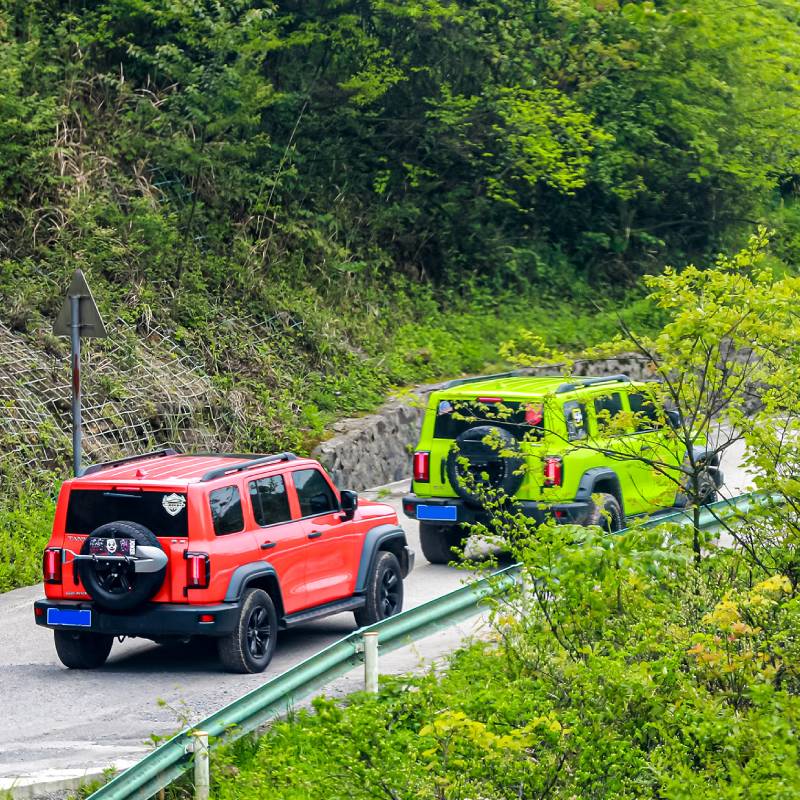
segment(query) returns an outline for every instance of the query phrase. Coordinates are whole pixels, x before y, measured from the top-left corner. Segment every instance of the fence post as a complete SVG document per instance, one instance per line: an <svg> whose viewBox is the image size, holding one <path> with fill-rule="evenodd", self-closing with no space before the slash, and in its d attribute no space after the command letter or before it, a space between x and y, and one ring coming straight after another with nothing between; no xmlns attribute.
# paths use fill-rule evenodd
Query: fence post
<svg viewBox="0 0 800 800"><path fill-rule="evenodd" d="M529 607L533 604L535 598L533 585L531 576L525 567L523 566L520 572L521 592L521 596L523 607L523 613L528 611Z"/></svg>
<svg viewBox="0 0 800 800"><path fill-rule="evenodd" d="M379 672L378 667L378 632L365 632L363 635L364 659L364 669L365 691L369 693L378 694L378 676Z"/></svg>
<svg viewBox="0 0 800 800"><path fill-rule="evenodd" d="M194 757L194 796L195 800L209 800L210 790L209 757L209 747L208 734L203 731L196 730L191 733L193 739L192 750Z"/></svg>

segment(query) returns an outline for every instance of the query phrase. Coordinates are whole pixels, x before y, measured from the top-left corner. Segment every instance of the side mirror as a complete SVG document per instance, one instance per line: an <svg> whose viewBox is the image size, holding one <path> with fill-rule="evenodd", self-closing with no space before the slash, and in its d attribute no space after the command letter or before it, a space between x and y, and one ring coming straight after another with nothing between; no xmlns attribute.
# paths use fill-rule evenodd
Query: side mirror
<svg viewBox="0 0 800 800"><path fill-rule="evenodd" d="M358 496L357 492L350 490L341 490L340 494L341 500L341 506L344 518L348 520L353 518L358 507Z"/></svg>
<svg viewBox="0 0 800 800"><path fill-rule="evenodd" d="M673 429L677 429L681 426L682 420L682 416L680 411L676 410L666 410L665 414L668 423Z"/></svg>

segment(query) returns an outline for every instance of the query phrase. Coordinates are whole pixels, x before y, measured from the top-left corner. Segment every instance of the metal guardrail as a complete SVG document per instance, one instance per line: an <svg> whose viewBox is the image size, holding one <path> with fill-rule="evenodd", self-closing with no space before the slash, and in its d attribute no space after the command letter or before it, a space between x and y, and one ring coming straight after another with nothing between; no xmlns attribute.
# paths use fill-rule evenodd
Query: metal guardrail
<svg viewBox="0 0 800 800"><path fill-rule="evenodd" d="M87 800L147 800L192 767L192 730L201 730L211 738L213 747L224 741L231 741L252 731L284 712L296 701L308 696L316 689L363 663L364 634L376 634L383 653L399 648L478 613L485 598L502 593L515 584L520 565L515 564L442 596L346 636L199 722L174 736L134 765L114 778L91 795ZM729 500L719 501L703 509L700 515L700 528L713 531L724 527L724 517L746 512L763 497L753 494L744 494ZM651 518L642 524L651 527L669 523L693 524L689 512L680 511Z"/></svg>

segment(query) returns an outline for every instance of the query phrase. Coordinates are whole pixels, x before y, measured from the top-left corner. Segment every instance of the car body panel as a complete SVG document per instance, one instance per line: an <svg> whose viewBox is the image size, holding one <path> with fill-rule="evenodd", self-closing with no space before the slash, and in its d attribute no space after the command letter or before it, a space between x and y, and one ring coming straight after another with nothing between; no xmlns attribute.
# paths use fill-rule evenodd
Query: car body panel
<svg viewBox="0 0 800 800"><path fill-rule="evenodd" d="M638 514L657 510L674 505L681 466L685 458L685 448L677 437L667 435L666 429L639 430L641 420L623 430L606 431L603 424L605 418L595 407L611 395L618 395L619 410L631 417L630 395L643 393L647 383L630 381L619 376L583 385L577 379L573 384L561 377L500 376L449 385L430 394L416 450L430 453L429 481L412 480L409 507L415 507L427 498L446 501L460 498L446 475L446 463L455 439L436 436L436 415L451 413L462 402L473 408L487 409L486 418L476 416L474 425L492 425L491 408L504 409L503 403L540 405L544 415L544 431L536 441L519 441L519 447L525 461L525 475L514 499L537 506L571 503L586 494L586 475L593 475L598 468L607 468L613 471L626 514ZM562 458L562 485L550 488L544 485L544 460L548 455ZM505 420L501 412L495 412L495 419ZM696 442L702 446L703 437L697 437Z"/></svg>
<svg viewBox="0 0 800 800"><path fill-rule="evenodd" d="M165 579L159 591L146 604L146 619L165 620L164 614L178 608L214 608L240 601L243 589L250 585L263 586L266 579L274 579L282 616L288 616L320 608L322 613L335 607L329 604L357 595L356 582L362 562L373 557L372 549L381 546L368 532L381 525L393 526L408 547L395 511L386 504L362 501L351 516L341 511L341 495L322 467L312 459L293 457L261 464L246 456L167 455L91 469L89 474L65 481L60 491L49 548L62 549L62 582L45 584L46 606L72 608L94 608L93 602L78 581L72 555L78 554L88 534L66 531L70 497L76 489L95 491L98 497L143 496L148 492L163 493L162 504L169 514L186 514L186 536L156 536L168 557ZM280 475L285 483L290 520L261 526L256 519L249 485L256 480ZM331 490L337 509L328 513L303 518L292 474L302 469L319 470ZM213 491L238 490L241 521L240 528L216 534L210 500ZM206 587L187 588L186 552L208 555L209 579ZM115 616L129 620L119 628L158 638L159 630L147 632L147 623L129 621L145 606L130 611L97 614L99 629L107 633ZM176 628L199 626L198 631L213 629L199 624L197 615L183 615ZM37 624L47 624L46 614L42 618L43 605L37 609ZM167 498L174 493L186 498L171 503ZM225 471L203 480L213 469ZM406 564L413 563L413 554L405 557ZM94 493L77 497L95 499ZM308 537L318 530L323 535Z"/></svg>

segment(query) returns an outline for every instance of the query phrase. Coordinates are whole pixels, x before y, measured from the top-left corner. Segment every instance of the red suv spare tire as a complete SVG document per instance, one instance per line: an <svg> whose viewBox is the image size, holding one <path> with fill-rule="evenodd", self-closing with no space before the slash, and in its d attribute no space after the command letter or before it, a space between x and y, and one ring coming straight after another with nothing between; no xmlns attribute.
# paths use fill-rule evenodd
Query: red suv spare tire
<svg viewBox="0 0 800 800"><path fill-rule="evenodd" d="M120 611L133 609L151 599L162 586L167 569L167 559L164 553L163 564L153 571L135 571L136 557L111 561L101 559L82 559L77 562L80 579L88 593L98 605L110 610ZM84 556L92 554L92 540L115 541L109 551L121 551L120 540L126 539L135 541L137 554L144 548L156 548L163 553L163 549L155 535L145 526L129 521L118 521L98 526L84 542L79 553Z"/></svg>

